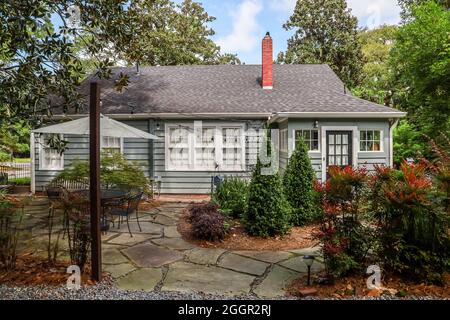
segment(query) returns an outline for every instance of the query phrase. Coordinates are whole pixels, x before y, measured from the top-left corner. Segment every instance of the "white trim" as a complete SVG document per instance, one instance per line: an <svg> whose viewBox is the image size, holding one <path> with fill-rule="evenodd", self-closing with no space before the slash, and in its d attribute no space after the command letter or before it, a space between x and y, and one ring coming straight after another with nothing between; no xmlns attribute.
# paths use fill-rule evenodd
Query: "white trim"
<svg viewBox="0 0 450 320"><path fill-rule="evenodd" d="M399 119L396 119L392 125L390 126L389 133L389 163L390 167L393 167L393 132L397 126L399 122Z"/></svg>
<svg viewBox="0 0 450 320"><path fill-rule="evenodd" d="M388 112L280 112L276 113L270 118L269 123L276 122L280 119L289 118L335 118L339 119L358 118L365 118L374 119L376 118L381 119L398 118L402 118L406 116L406 112L394 111Z"/></svg>
<svg viewBox="0 0 450 320"><path fill-rule="evenodd" d="M39 140L39 170L42 171L60 171L64 170L64 153L60 155L61 159L61 167L59 168L43 167L43 163L42 159L44 158L43 155L43 146L45 143L45 136L49 134L47 134L44 133L40 135ZM65 138L63 137L65 136L61 134L61 139Z"/></svg>
<svg viewBox="0 0 450 320"><path fill-rule="evenodd" d="M384 153L384 130L380 128L367 128L363 127L365 128L359 128L358 132L360 138L360 132L363 131L379 131L380 133L380 150L374 151L376 150L360 150L360 144L359 142L358 148L358 152L361 153L375 154L380 153ZM362 140L358 141L361 142L361 141Z"/></svg>
<svg viewBox="0 0 450 320"><path fill-rule="evenodd" d="M359 138L358 134L359 132L357 126L321 126L321 133L322 149L321 153L322 159L321 171L322 181L326 181L326 173L327 169L326 164L326 156L327 158L326 151L327 150L326 143L326 131L352 131L352 166L357 168L358 162L358 154L357 150L359 149Z"/></svg>
<svg viewBox="0 0 450 320"><path fill-rule="evenodd" d="M35 146L35 135L32 131L30 134L30 146L31 170L31 191L34 195L35 191L35 151L36 153Z"/></svg>
<svg viewBox="0 0 450 320"><path fill-rule="evenodd" d="M260 113L256 112L240 113L239 112L233 113L193 113L187 112L183 113L179 112L174 112L172 113L145 113L123 114L103 114L109 118L118 119L182 119L211 121L220 118L241 119L245 120L260 119L266 120L275 113L265 112ZM59 119L57 120L66 119L76 119L83 118L90 115L88 114L72 114L68 115L53 115L51 119Z"/></svg>
<svg viewBox="0 0 450 320"><path fill-rule="evenodd" d="M295 135L295 131L297 131L310 130L308 131L317 130L318 132L318 149L312 150L308 150L308 154L320 153L321 151L321 132L320 128L295 128L297 129L292 129L292 151L294 151L296 146Z"/></svg>
<svg viewBox="0 0 450 320"><path fill-rule="evenodd" d="M124 138L120 137L105 136L101 136L100 145L100 150L104 149L105 147L103 145L103 137L105 137L119 139L119 145L120 143L119 149L120 147L120 153L123 154L124 154ZM105 148L109 148L111 147L107 147Z"/></svg>
<svg viewBox="0 0 450 320"><path fill-rule="evenodd" d="M195 124L195 121L192 122L182 123L176 122L165 122L165 147L164 145L165 152L165 171L194 171L203 172L205 171L210 172L215 171L215 168L202 168L195 165L196 159L195 153L196 149ZM206 121L201 125L205 127L215 128L215 154L216 162L219 166L218 170L220 171L241 172L246 171L246 139L245 141L246 132L245 123L229 122ZM177 168L169 165L169 130L172 128L177 128L181 126L189 130L188 139L189 165L187 167ZM223 141L222 130L225 128L235 128L241 130L241 168L237 170L223 167Z"/></svg>

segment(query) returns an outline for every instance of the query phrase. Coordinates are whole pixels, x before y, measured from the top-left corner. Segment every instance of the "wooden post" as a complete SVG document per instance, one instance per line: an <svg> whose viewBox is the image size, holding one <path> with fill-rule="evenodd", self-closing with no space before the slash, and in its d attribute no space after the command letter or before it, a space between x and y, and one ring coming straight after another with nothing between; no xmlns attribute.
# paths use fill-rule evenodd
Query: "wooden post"
<svg viewBox="0 0 450 320"><path fill-rule="evenodd" d="M90 167L90 200L91 234L92 239L91 246L91 276L93 280L100 281L102 276L101 245L100 214L101 214L100 195L100 91L97 83L93 81L90 85Z"/></svg>

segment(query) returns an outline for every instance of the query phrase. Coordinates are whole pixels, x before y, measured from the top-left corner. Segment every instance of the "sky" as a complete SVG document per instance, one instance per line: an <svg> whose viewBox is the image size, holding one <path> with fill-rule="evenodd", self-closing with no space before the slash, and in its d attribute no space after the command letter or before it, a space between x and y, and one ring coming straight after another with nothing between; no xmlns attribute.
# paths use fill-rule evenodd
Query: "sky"
<svg viewBox="0 0 450 320"><path fill-rule="evenodd" d="M200 0L208 13L217 19L209 25L217 32L212 39L221 46L223 52L238 54L241 61L247 64L261 64L261 40L268 30L273 38L274 52L274 59L279 51L286 51L287 39L292 35L293 31L286 31L282 27L292 13L295 6L296 0ZM400 20L400 10L396 0L347 0L348 6L352 9L352 13L358 18L359 26L371 29L382 24L397 24Z"/></svg>

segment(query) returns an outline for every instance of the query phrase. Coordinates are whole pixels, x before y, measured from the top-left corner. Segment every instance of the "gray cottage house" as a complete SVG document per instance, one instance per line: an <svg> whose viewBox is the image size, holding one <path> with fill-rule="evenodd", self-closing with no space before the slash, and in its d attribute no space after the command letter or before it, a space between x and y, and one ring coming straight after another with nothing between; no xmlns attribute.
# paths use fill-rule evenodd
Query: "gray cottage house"
<svg viewBox="0 0 450 320"><path fill-rule="evenodd" d="M88 98L90 81L97 81L101 89L101 112L109 117L158 136L160 140L125 139L102 136L102 148L115 149L125 155L127 159L138 161L148 176L161 181L161 193L179 194L210 193L211 177L215 175L236 175L248 177L256 161L263 128L267 125L279 129L279 169L284 169L299 137L305 139L318 180L324 180L329 165L345 165L363 166L371 170L375 164L392 165L393 157L393 129L405 113L352 96L343 83L327 65L273 65L272 38L267 34L262 41L262 65L165 66L137 68L115 68L111 80L87 78L80 87L80 93ZM38 191L75 160L89 158L88 137L71 135L63 137L69 142L67 151L60 155L46 145L45 135L36 135L32 141L35 147L32 156L32 189ZM121 92L114 90L114 80L120 72L129 75L129 85ZM77 113L56 114L55 118L63 120L84 117L89 113L87 109Z"/></svg>

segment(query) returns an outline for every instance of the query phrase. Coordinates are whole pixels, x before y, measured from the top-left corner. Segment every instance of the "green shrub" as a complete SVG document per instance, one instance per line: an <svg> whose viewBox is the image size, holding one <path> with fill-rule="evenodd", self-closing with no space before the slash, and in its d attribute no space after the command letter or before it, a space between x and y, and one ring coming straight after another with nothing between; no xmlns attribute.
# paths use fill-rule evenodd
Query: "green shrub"
<svg viewBox="0 0 450 320"><path fill-rule="evenodd" d="M139 165L127 160L121 153L103 151L101 154L101 159L100 168L101 166L100 179L101 185L105 188L117 187L128 191L137 190L143 191L151 196L152 191L150 187L150 182ZM66 169L59 174L56 179L78 180L79 179L89 179L89 161L76 161L71 167Z"/></svg>
<svg viewBox="0 0 450 320"><path fill-rule="evenodd" d="M416 164L410 164L403 162L400 173L394 173L392 169L379 167L372 183L372 209L379 223L378 234L381 244L379 248L379 255L386 267L398 273L408 279L433 283L443 283L442 275L450 266L450 241L448 233L449 227L449 217L445 210L445 202L440 197L433 185L433 180L427 172L427 167L424 163Z"/></svg>
<svg viewBox="0 0 450 320"><path fill-rule="evenodd" d="M296 144L296 149L290 158L283 177L283 185L287 200L288 200L292 208L292 221L294 225L303 225L318 218L318 211L314 204L314 199L313 182L315 178L315 173L311 163L305 143L301 140Z"/></svg>
<svg viewBox="0 0 450 320"><path fill-rule="evenodd" d="M279 173L271 174L267 175L261 174L262 164L258 158L257 164L254 169L249 187L249 192L247 209L244 218L245 227L248 233L252 235L266 237L286 234L291 229L291 209L283 191L281 179Z"/></svg>
<svg viewBox="0 0 450 320"><path fill-rule="evenodd" d="M8 179L8 183L14 185L30 185L31 183L31 178L29 177L21 177L19 178L14 178Z"/></svg>
<svg viewBox="0 0 450 320"><path fill-rule="evenodd" d="M220 206L222 212L228 214L234 218L241 218L245 212L247 204L248 196L248 183L244 180L238 177L226 177L222 183L218 186L213 195L212 200Z"/></svg>

